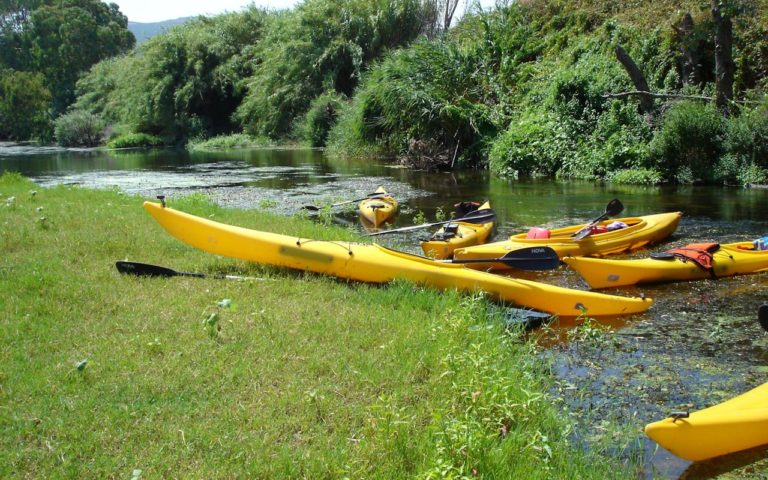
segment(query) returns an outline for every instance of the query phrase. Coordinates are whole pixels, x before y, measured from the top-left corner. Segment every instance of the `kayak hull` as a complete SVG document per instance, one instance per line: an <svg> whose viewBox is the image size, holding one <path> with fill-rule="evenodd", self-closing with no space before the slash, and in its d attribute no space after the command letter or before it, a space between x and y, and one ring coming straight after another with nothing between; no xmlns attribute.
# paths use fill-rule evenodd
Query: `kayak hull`
<svg viewBox="0 0 768 480"><path fill-rule="evenodd" d="M691 261L684 261L678 258L660 260L651 258L624 260L603 259L582 257L567 257L562 260L579 273L593 289L625 286L638 284L689 281L717 277L715 278L756 273L768 270L768 250L753 250L752 241L721 245L719 250L713 253L712 262L712 273L701 268Z"/></svg>
<svg viewBox="0 0 768 480"><path fill-rule="evenodd" d="M603 256L637 249L666 238L675 231L682 216L681 212L666 213L636 217L627 217L602 222L598 225L605 226L614 221L620 221L628 225L626 228L590 235L578 241L573 239L572 234L585 225L577 225L550 230L550 238L527 238L525 233L511 236L508 240L459 249L454 252L454 259L472 259L499 258L513 250L537 246L549 246L562 258L568 256ZM511 268L503 264L485 263L474 263L471 267L486 270Z"/></svg>
<svg viewBox="0 0 768 480"><path fill-rule="evenodd" d="M743 450L768 444L768 382L737 397L712 407L691 413L689 417L675 420L669 418L648 424L645 428L645 433L654 441L677 456L690 461L700 461Z"/></svg>
<svg viewBox="0 0 768 480"><path fill-rule="evenodd" d="M421 247L424 253L428 257L438 259L447 259L452 257L455 250L461 248L482 244L486 242L494 226L494 222L490 222L482 224L476 224L464 222L454 222L459 226L455 236L446 240L440 240L435 238L444 232L444 227L438 230L433 238L428 241L421 242ZM486 202L477 209L484 210L490 209L490 203Z"/></svg>
<svg viewBox="0 0 768 480"><path fill-rule="evenodd" d="M360 215L375 227L379 226L394 216L398 207L398 202L392 197L388 195L383 197L362 199L359 205ZM375 193L380 194L387 194L386 190L380 186Z"/></svg>
<svg viewBox="0 0 768 480"><path fill-rule="evenodd" d="M643 312L652 305L652 299L615 296L564 288L526 280L514 279L468 269L458 264L446 264L422 257L387 249L378 245L367 245L338 241L322 241L303 239L227 225L174 210L153 202L145 202L144 207L167 232L182 242L210 253L249 261L330 275L340 278L373 283L387 283L400 278L440 289L455 289L463 291L483 291L496 298L519 305L564 317L575 317L585 313L592 317L612 317Z"/></svg>

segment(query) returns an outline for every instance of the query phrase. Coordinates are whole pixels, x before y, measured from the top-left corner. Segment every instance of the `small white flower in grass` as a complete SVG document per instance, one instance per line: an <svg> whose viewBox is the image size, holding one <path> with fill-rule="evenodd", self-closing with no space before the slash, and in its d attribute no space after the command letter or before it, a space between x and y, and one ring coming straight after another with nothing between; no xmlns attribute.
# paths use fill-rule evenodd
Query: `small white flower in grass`
<svg viewBox="0 0 768 480"><path fill-rule="evenodd" d="M134 469L132 472L131 480L137 480L141 477L142 473L142 470L140 469Z"/></svg>
<svg viewBox="0 0 768 480"><path fill-rule="evenodd" d="M10 206L11 205L15 202L16 198L15 196L11 196L6 199L6 205Z"/></svg>
<svg viewBox="0 0 768 480"><path fill-rule="evenodd" d="M36 211L39 212L43 211L43 207L41 206L40 206L36 208Z"/></svg>
<svg viewBox="0 0 768 480"><path fill-rule="evenodd" d="M89 360L85 359L78 362L77 362L75 366L77 370L81 372L84 371Z"/></svg>
<svg viewBox="0 0 768 480"><path fill-rule="evenodd" d="M35 190L30 190L29 192L30 196L34 196L33 197L37 194L37 191Z"/></svg>
<svg viewBox="0 0 768 480"><path fill-rule="evenodd" d="M226 298L218 302L217 305L222 308L227 308L231 306L233 300Z"/></svg>

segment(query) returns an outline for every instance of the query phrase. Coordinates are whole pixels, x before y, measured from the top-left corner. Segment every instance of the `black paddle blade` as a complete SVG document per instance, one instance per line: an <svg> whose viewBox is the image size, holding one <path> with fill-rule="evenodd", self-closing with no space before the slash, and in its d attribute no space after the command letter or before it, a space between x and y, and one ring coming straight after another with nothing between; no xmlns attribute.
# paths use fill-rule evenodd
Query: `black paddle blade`
<svg viewBox="0 0 768 480"><path fill-rule="evenodd" d="M760 324L764 330L768 331L768 304L764 304L759 307L758 312L758 319Z"/></svg>
<svg viewBox="0 0 768 480"><path fill-rule="evenodd" d="M550 247L544 246L540 247L530 247L511 251L496 261L503 263L511 267L523 270L532 270L530 271L556 269L560 264L560 259L555 250Z"/></svg>
<svg viewBox="0 0 768 480"><path fill-rule="evenodd" d="M572 235L574 240L578 241L590 235L591 233L591 228L596 225L601 221L611 216L617 215L623 211L624 207L622 203L617 199L612 199L606 206L604 213L587 224Z"/></svg>
<svg viewBox="0 0 768 480"><path fill-rule="evenodd" d="M499 258L454 259L444 261L450 263L466 264L471 263L501 263L514 268L533 271L554 269L559 266L560 260L557 254L551 247L545 246L539 247L528 247L514 250Z"/></svg>
<svg viewBox="0 0 768 480"><path fill-rule="evenodd" d="M197 276L202 277L205 275L199 274L191 274L178 272L169 268L153 265L135 262L120 261L116 262L116 267L119 272L125 274L129 274L137 276L153 276L164 277L187 276Z"/></svg>
<svg viewBox="0 0 768 480"><path fill-rule="evenodd" d="M624 206L620 200L615 198L608 203L606 207L605 214L610 217L615 216L619 214L624 210Z"/></svg>

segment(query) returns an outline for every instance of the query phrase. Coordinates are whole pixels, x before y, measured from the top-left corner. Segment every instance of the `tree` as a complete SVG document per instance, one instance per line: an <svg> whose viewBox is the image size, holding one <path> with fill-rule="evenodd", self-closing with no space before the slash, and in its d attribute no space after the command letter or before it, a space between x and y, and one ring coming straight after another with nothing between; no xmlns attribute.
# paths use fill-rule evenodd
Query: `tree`
<svg viewBox="0 0 768 480"><path fill-rule="evenodd" d="M0 70L0 138L15 140L26 140L33 137L45 137L50 135L50 121L48 110L51 94L44 85L44 77L38 73L20 72L12 70Z"/></svg>
<svg viewBox="0 0 768 480"><path fill-rule="evenodd" d="M73 102L75 84L81 73L100 60L126 52L135 45L135 39L127 28L127 19L119 10L117 4L107 4L99 0L4 0L0 5L0 67L12 68L17 71L38 72L43 75L45 87L52 93L52 110L54 114L61 114Z"/></svg>
<svg viewBox="0 0 768 480"><path fill-rule="evenodd" d="M730 13L728 8L723 8L721 0L712 0L712 14L715 24L716 31L715 38L715 66L716 88L716 104L719 110L727 117L729 113L729 104L733 97L733 92L735 65L733 59L732 47L733 39L733 28Z"/></svg>

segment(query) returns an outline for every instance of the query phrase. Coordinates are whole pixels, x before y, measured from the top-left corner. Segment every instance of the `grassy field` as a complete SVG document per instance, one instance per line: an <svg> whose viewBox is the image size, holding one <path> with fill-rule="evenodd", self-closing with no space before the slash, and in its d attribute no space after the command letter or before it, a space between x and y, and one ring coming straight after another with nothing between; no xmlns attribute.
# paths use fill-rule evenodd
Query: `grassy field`
<svg viewBox="0 0 768 480"><path fill-rule="evenodd" d="M380 288L242 263L193 250L167 235L141 208L142 199L111 191L94 191L68 187L43 189L15 174L0 176L0 478L462 478L633 478L632 470L596 446L588 452L572 444L570 415L548 395L554 381L531 343L502 328L496 308L482 298L423 289L404 282ZM308 237L355 238L352 232L307 221L250 211L222 210L195 196L169 200L175 208L233 224ZM256 276L265 280L245 281L187 278L140 278L120 276L113 262L125 259L163 265L179 270Z"/></svg>

